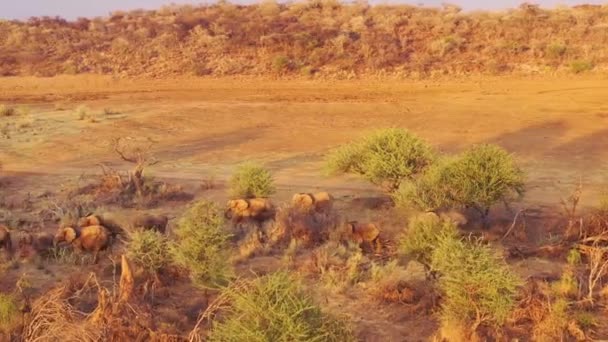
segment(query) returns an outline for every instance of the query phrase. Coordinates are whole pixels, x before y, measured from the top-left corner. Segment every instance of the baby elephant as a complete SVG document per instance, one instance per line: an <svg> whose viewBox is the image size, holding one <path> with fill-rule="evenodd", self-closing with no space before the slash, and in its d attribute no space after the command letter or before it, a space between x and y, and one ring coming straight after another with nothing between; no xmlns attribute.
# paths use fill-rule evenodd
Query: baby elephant
<svg viewBox="0 0 608 342"><path fill-rule="evenodd" d="M9 231L8 227L4 226L5 225L0 225L0 249L3 249L11 258L13 251L11 235Z"/></svg>
<svg viewBox="0 0 608 342"><path fill-rule="evenodd" d="M140 214L133 219L132 226L135 228L142 228L148 230L154 230L159 232L165 234L169 219L166 215L162 215Z"/></svg>
<svg viewBox="0 0 608 342"><path fill-rule="evenodd" d="M350 239L356 243L360 246L368 244L375 248L377 252L381 248L379 236L380 234L380 229L375 224L371 223L359 223L356 221L352 221L347 223L347 233L350 235Z"/></svg>
<svg viewBox="0 0 608 342"><path fill-rule="evenodd" d="M327 212L330 212L333 206L334 199L332 195L326 192L313 193L315 194L307 193L298 193L293 196L292 201L292 205L300 208L306 211Z"/></svg>
<svg viewBox="0 0 608 342"><path fill-rule="evenodd" d="M232 219L235 223L239 223L245 220L250 219L261 223L262 222L274 218L275 212L275 207L269 199L265 198L254 198L252 199L243 199L231 200L227 202L227 209L225 213L225 218Z"/></svg>
<svg viewBox="0 0 608 342"><path fill-rule="evenodd" d="M66 242L70 244L78 251L85 251L93 253L94 257L94 263L98 263L98 255L99 251L107 249L110 244L110 233L104 226L88 226L90 227L78 228L74 228L70 227L60 228L55 237L54 242L55 245L61 242Z"/></svg>

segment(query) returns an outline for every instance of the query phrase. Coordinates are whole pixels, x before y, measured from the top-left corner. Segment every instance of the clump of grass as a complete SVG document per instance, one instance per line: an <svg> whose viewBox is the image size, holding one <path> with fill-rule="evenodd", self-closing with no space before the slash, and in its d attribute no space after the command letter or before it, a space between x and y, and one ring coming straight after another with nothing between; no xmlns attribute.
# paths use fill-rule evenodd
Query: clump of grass
<svg viewBox="0 0 608 342"><path fill-rule="evenodd" d="M106 115L115 115L120 114L120 111L116 110L112 108L107 107L103 109L103 114Z"/></svg>
<svg viewBox="0 0 608 342"><path fill-rule="evenodd" d="M88 116L89 118L89 110L86 106L82 105L76 109L76 113L78 120L85 120Z"/></svg>
<svg viewBox="0 0 608 342"><path fill-rule="evenodd" d="M174 232L176 236L176 241L171 247L171 253L176 264L188 270L191 278L195 285L205 288L215 288L226 284L232 274L231 266L228 261L228 243L230 236L224 227L224 219L214 204L203 200L192 205L180 220Z"/></svg>
<svg viewBox="0 0 608 342"><path fill-rule="evenodd" d="M585 72L590 71L595 67L593 63L589 61L585 60L577 60L572 62L570 66L573 73L578 74Z"/></svg>
<svg viewBox="0 0 608 342"><path fill-rule="evenodd" d="M277 272L254 280L238 283L224 290L222 295L226 303L223 312L224 320L215 321L207 339L211 342L216 341L329 341L343 342L356 340L346 322L323 312L304 291L300 282L286 272Z"/></svg>
<svg viewBox="0 0 608 342"><path fill-rule="evenodd" d="M276 191L273 178L270 171L261 166L254 163L246 163L241 165L237 168L230 181L230 195L236 198L244 198L267 197L271 195Z"/></svg>
<svg viewBox="0 0 608 342"><path fill-rule="evenodd" d="M394 192L404 180L410 179L425 170L435 160L435 154L430 145L407 130L393 128L376 131L363 139L340 147L329 154L326 159L326 170L331 174L350 173L359 175L373 184L380 185L389 192Z"/></svg>
<svg viewBox="0 0 608 342"><path fill-rule="evenodd" d="M12 331L19 322L19 309L16 301L13 295L4 293L0 293L0 332L4 332L7 333Z"/></svg>
<svg viewBox="0 0 608 342"><path fill-rule="evenodd" d="M441 315L444 324L455 324L464 327L473 335L480 325L492 327L499 327L504 324L514 307L517 290L521 283L520 279L510 271L503 259L487 246L476 240L464 240L447 237L439 240L436 247L433 251L431 261L432 268L440 274L438 284L440 289L444 294Z"/></svg>
<svg viewBox="0 0 608 342"><path fill-rule="evenodd" d="M406 280L408 275L406 269L399 265L396 259L384 265L373 263L369 271L369 275L370 279L365 283L367 292L375 299L382 302L390 302L411 303L415 300L416 294L415 290L409 286Z"/></svg>
<svg viewBox="0 0 608 342"><path fill-rule="evenodd" d="M15 107L4 105L0 105L0 116L7 117L16 115L17 111L15 108Z"/></svg>
<svg viewBox="0 0 608 342"><path fill-rule="evenodd" d="M440 240L445 239L456 239L458 235L458 229L452 221L442 219L433 213L427 213L414 218L409 222L407 231L402 236L399 242L399 252L404 255L411 255L418 261L423 264L428 268L431 263L432 255Z"/></svg>
<svg viewBox="0 0 608 342"><path fill-rule="evenodd" d="M171 256L168 247L168 241L163 235L156 231L150 230L138 230L131 235L130 243L127 248L127 254L130 259L147 272L151 274L155 274L171 263Z"/></svg>

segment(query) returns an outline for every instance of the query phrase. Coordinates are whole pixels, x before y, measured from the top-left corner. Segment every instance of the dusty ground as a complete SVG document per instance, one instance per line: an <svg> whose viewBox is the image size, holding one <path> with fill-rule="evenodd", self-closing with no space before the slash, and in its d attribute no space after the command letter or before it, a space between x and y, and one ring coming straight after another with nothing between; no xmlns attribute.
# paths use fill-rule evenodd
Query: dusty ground
<svg viewBox="0 0 608 342"><path fill-rule="evenodd" d="M536 241L549 240L548 231L559 215L559 201L583 182L583 206L595 205L606 183L605 159L608 155L608 82L602 78L535 79L487 78L456 81L354 81L334 82L239 79L121 80L107 77L80 76L39 79L31 78L5 78L0 81L0 103L29 107L29 114L12 117L0 117L0 156L11 194L38 193L54 189L83 175L99 173L98 163L124 167L110 148L111 139L121 137L147 137L155 142L152 152L162 162L149 170L154 176L184 185L198 195L223 200L227 196L224 189L202 192L199 187L204 179L220 184L228 178L234 165L248 159L259 160L273 170L279 187L278 201L298 191L329 190L350 206L348 216L375 215L356 208L348 199L378 195L378 190L353 177L326 177L322 175L322 155L330 148L358 137L373 128L404 127L425 138L440 150L452 152L477 143L494 142L516 154L528 176L528 193L520 207L529 209L529 219L538 222ZM434 325L412 321L401 329L370 329L367 340L409 340L432 333ZM360 324L379 327L379 317L388 322L401 320L395 310L379 307L371 317L359 317ZM525 261L515 266L523 276L545 271L554 266ZM345 299L337 309L366 311ZM88 117L80 121L75 108L86 105ZM386 219L398 228L398 219ZM102 113L106 108L116 112L109 115Z"/></svg>
<svg viewBox="0 0 608 342"><path fill-rule="evenodd" d="M27 118L0 118L0 123L27 121L26 128L9 133L10 139L0 139L0 156L6 171L26 174L33 179L46 174L73 175L96 171L98 162L115 163L117 159L109 149L109 141L114 137L146 136L157 142L153 150L162 162L152 171L158 176L199 180L206 177L225 179L234 164L247 159L261 160L273 169L281 186L285 188L329 188L333 190L370 188L363 183L322 177L319 163L324 152L373 128L395 126L410 129L444 151L454 151L473 144L487 142L498 143L517 155L528 175L527 206L554 205L580 181L584 184L586 204L592 204L606 179L604 161L608 153L608 105L605 101L608 91L608 81L598 78L540 79L473 79L462 81L348 81L341 82L202 79L187 79L163 81L113 79L105 77L80 76L42 79L28 78L4 78L0 84L0 103L27 105L32 111ZM78 119L74 109L85 104L96 121ZM105 107L120 113L106 116L101 113Z"/></svg>

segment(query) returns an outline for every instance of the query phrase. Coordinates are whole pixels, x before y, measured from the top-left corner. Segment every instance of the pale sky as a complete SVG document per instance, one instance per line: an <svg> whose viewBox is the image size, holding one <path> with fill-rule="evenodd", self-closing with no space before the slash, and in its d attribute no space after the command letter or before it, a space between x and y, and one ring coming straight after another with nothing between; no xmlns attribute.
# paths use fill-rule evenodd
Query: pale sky
<svg viewBox="0 0 608 342"><path fill-rule="evenodd" d="M58 15L69 19L73 19L80 16L104 16L115 10L123 10L143 8L152 9L171 3L202 3L202 1L184 0L0 0L0 18L7 19L23 19L33 16L54 16ZM432 6L438 6L446 2L462 6L465 10L486 9L503 9L516 7L526 0L408 0L393 0L389 1L383 0L370 0L370 3L383 3L398 2ZM594 4L607 4L608 0L533 0L527 2L536 3L549 8L559 5ZM247 3L254 1L242 0L234 0L233 3Z"/></svg>

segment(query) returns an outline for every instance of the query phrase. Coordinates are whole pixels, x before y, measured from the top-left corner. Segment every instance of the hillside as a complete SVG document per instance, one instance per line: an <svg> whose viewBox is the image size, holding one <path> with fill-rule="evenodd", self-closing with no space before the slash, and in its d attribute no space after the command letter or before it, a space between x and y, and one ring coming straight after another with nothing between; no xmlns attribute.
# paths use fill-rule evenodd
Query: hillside
<svg viewBox="0 0 608 342"><path fill-rule="evenodd" d="M545 10L528 4L507 12L466 13L453 6L434 9L400 5L341 4L331 0L285 4L271 2L242 6L224 2L203 6L172 6L153 11L138 11L115 13L108 17L67 21L60 18L33 18L25 22L0 21L0 75L29 75L46 76L83 73L154 76L159 77L174 75L290 75L347 78L359 75L393 75L407 77L426 77L439 74L570 73L602 70L608 63L608 6L583 6Z"/></svg>

